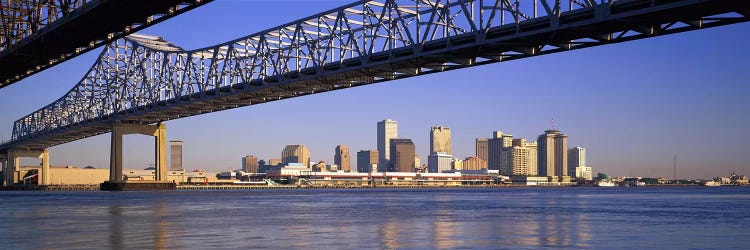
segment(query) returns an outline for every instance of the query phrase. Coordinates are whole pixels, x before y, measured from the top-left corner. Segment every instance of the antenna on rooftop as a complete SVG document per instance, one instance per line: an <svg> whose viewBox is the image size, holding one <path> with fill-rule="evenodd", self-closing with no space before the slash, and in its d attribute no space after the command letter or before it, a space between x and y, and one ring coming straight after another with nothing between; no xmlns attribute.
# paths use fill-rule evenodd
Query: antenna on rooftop
<svg viewBox="0 0 750 250"><path fill-rule="evenodd" d="M677 156L675 153L673 161L673 179L676 180L677 180Z"/></svg>
<svg viewBox="0 0 750 250"><path fill-rule="evenodd" d="M551 122L551 129L554 130L555 130L556 125L554 117L552 117Z"/></svg>

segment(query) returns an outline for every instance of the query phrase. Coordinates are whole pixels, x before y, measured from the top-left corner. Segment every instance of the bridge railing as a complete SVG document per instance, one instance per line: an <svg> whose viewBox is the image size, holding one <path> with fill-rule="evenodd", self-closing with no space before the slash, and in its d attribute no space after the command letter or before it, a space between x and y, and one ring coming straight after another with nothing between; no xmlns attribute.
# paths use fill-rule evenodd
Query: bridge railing
<svg viewBox="0 0 750 250"><path fill-rule="evenodd" d="M85 122L96 118L116 116L120 112L195 96L208 95L239 85L257 86L284 81L338 68L362 65L369 62L385 62L400 55L428 52L432 45L463 46L453 43L462 37L475 36L495 30L510 28L511 32L521 32L520 25L562 18L566 14L574 15L578 10L612 6L615 2L646 4L654 2L645 0L392 0L377 1L360 1L218 45L195 50L186 51L158 37L132 35L105 46L97 61L79 83L60 99L15 122L13 140L24 139L62 127ZM350 84L393 77L385 75L374 75L366 79L350 78ZM438 68L444 65L426 65L415 63L413 67L416 71Z"/></svg>

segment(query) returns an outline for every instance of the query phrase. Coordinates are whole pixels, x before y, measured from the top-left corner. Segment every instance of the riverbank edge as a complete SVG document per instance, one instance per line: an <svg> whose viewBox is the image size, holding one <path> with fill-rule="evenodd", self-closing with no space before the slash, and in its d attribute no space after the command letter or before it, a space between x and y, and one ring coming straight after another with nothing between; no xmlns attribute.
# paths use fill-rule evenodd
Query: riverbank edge
<svg viewBox="0 0 750 250"><path fill-rule="evenodd" d="M546 186L511 185L464 185L460 186L456 185L390 185L368 186L328 185L284 185L272 186L250 185L177 185L176 191L221 190L272 190L319 189L482 189L505 188L565 188L588 187L598 187L590 185L568 185ZM0 187L0 191L100 191L100 185L55 185L51 186L22 186ZM679 184L681 185L648 185L644 187L696 187L701 185ZM174 191L176 190L163 190L166 191ZM600 187L604 189L609 187Z"/></svg>

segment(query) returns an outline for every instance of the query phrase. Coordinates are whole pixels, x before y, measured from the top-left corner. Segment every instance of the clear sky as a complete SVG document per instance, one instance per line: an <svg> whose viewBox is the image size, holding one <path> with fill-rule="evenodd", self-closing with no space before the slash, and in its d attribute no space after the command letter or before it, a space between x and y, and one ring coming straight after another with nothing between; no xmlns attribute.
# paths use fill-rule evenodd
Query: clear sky
<svg viewBox="0 0 750 250"><path fill-rule="evenodd" d="M352 164L356 165L356 152L363 149L376 149L376 122L389 117L399 122L399 137L412 139L422 160L426 164L429 147L429 128L434 125L451 127L454 157L462 158L474 155L474 138L489 137L494 130L533 140L551 126L551 118L555 119L558 129L569 135L569 145L586 147L588 163L595 171L614 175L653 175L671 177L673 155L679 155L679 177L708 177L726 175L733 170L750 176L750 122L748 94L750 90L750 50L745 48L750 41L750 23L740 24L494 64L296 98L166 122L168 140L184 140L184 164L186 169L226 170L239 168L242 155L253 154L262 159L278 158L285 144L306 144L310 150L312 159L332 162L336 144L350 145ZM216 1L140 32L160 36L187 50L220 43L345 4L350 1L257 0ZM94 62L101 49L97 49L0 90L0 135L6 140L10 137L13 122L60 97L76 84ZM52 165L67 165L109 167L109 133L50 148ZM153 163L153 138L129 134L125 139L125 167L142 169Z"/></svg>

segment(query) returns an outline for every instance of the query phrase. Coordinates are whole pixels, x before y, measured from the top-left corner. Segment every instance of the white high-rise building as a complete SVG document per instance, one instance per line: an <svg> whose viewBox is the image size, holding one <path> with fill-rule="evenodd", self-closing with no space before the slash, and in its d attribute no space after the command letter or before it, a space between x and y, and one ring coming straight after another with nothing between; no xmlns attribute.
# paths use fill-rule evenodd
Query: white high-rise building
<svg viewBox="0 0 750 250"><path fill-rule="evenodd" d="M572 177L579 177L577 167L585 167L586 165L585 148L581 147L574 147L569 149L567 153L568 157L568 175Z"/></svg>
<svg viewBox="0 0 750 250"><path fill-rule="evenodd" d="M592 167L580 166L575 168L576 170L576 177L591 181L593 178Z"/></svg>
<svg viewBox="0 0 750 250"><path fill-rule="evenodd" d="M377 123L377 146L379 154L379 172L385 172L391 158L390 155L390 139L398 138L398 122L390 119L386 119Z"/></svg>
<svg viewBox="0 0 750 250"><path fill-rule="evenodd" d="M428 173L442 173L443 171L452 170L452 165L453 159L452 155L447 154L444 152L436 152L438 153L428 155Z"/></svg>

